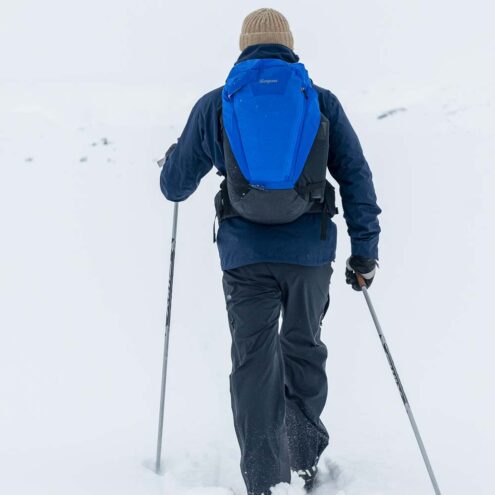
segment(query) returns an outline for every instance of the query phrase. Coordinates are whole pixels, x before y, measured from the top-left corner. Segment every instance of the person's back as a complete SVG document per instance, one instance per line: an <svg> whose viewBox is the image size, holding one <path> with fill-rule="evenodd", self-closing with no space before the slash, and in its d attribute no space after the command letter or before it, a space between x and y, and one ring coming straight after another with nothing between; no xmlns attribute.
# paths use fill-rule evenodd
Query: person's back
<svg viewBox="0 0 495 495"><path fill-rule="evenodd" d="M324 194L309 195L300 211L290 216L284 202L260 204L271 193L273 198L290 197L264 187L251 180L243 166L242 143L255 143L250 158L256 161L270 138L270 122L262 134L254 132L254 139L246 140L246 128L225 120L227 102L222 103L223 86L203 96L194 107L179 141L168 150L160 181L162 192L170 201L183 201L195 191L201 179L213 166L226 178L215 200L216 213L219 219L217 240L224 275L223 282L232 339L232 356L231 393L235 427L241 450L241 468L249 494L269 493L269 487L283 481L290 482L290 469L297 471L306 480L308 488L313 484L318 459L328 443L328 434L320 419L326 399L327 385L325 370L326 348L320 339L321 325L329 303L329 287L336 246L336 226L330 219L335 211L330 185L326 186ZM346 271L347 282L359 291L355 272L363 275L369 286L372 282L378 257L379 213L370 171L357 138L338 100L330 91L311 84L322 120L327 122L326 133L313 131L313 148L306 150L306 168L312 159L315 169L326 166L333 179L338 183L352 248ZM285 17L270 9L259 9L245 18L240 43L242 52L235 66L251 61L278 60L295 67L299 59L293 50L292 35ZM301 206L304 192L294 186L290 198L297 197ZM242 198L250 193L251 209L233 200ZM238 198L232 190L240 182L245 189ZM315 153L318 136L326 140ZM269 119L271 109L267 107L262 114ZM282 311L283 321L279 332L279 316ZM233 130L239 133L237 143Z"/></svg>

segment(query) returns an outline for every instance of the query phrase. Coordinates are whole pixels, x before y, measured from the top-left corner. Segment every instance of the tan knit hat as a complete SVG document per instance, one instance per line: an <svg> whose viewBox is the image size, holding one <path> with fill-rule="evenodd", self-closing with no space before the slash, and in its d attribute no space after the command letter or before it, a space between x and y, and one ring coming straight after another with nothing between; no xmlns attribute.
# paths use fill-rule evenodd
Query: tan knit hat
<svg viewBox="0 0 495 495"><path fill-rule="evenodd" d="M250 13L244 20L240 37L240 49L242 51L249 46L257 44L275 43L284 45L292 49L294 44L288 21L281 13L273 9L263 8Z"/></svg>

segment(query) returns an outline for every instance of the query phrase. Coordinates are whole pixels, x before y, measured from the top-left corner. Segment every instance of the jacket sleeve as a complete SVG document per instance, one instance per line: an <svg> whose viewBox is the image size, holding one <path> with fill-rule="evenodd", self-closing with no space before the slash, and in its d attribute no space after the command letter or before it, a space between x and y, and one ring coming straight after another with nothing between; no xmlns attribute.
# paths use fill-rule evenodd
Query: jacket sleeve
<svg viewBox="0 0 495 495"><path fill-rule="evenodd" d="M331 175L339 183L344 215L351 240L352 254L378 260L378 245L380 229L378 219L378 215L382 212L377 204L377 200L372 180L372 175L358 139L338 99L331 94L333 101L329 102L331 131L328 167Z"/></svg>
<svg viewBox="0 0 495 495"><path fill-rule="evenodd" d="M174 149L170 150L160 175L160 186L162 192L168 200L178 202L185 200L195 191L201 180L211 169L213 165L210 147L208 141L203 104L203 100L199 100L193 108L183 131Z"/></svg>

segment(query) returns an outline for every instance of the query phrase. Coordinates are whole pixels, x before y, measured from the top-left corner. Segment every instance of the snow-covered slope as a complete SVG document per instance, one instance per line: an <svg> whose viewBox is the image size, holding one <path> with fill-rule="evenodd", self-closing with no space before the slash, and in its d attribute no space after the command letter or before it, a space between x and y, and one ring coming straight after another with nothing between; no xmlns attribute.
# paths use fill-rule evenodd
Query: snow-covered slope
<svg viewBox="0 0 495 495"><path fill-rule="evenodd" d="M9 53L0 87L0 335L0 492L13 495L114 494L220 495L244 492L228 396L229 342L216 249L211 240L213 216L212 198L220 178L209 174L196 194L180 207L164 452L167 475L159 478L150 470L155 444L172 207L159 193L157 159L180 132L194 100L210 88L221 84L236 52L235 37L243 15L259 4L234 5L218 1L192 9L189 1L171 11L151 0L116 16L116 26L105 24L110 43L99 57L96 44L103 39L103 22L96 22L95 41L86 40L96 59L82 58L82 68L71 58L66 66L44 52L50 67L36 65L34 75L20 68L27 41L19 44L19 58ZM444 494L491 494L495 418L493 350L495 343L491 290L495 236L493 229L495 172L492 163L495 149L494 88L486 14L474 20L455 3L438 2L429 9L424 2L372 2L356 6L322 2L302 11L295 2L274 2L292 21L299 50L316 82L338 94L357 130L374 173L382 214L381 268L371 292ZM339 246L332 288L332 307L323 325L329 351L330 396L324 417L333 439L321 467L326 483L315 495L415 495L433 493L415 441L362 296L350 290L343 281L344 261L350 250L343 221L339 216ZM108 56L126 49L111 35L133 40L144 54L150 30L165 24L161 47L152 46L180 68L172 73L149 58L136 64L143 77L128 77L137 58L135 46L117 62ZM208 50L220 47L208 66L192 40L196 36ZM0 32L0 41L20 39L6 23ZM224 33L200 22L207 17L213 26L228 18ZM40 47L56 44L45 14L47 37ZM29 38L35 43L40 23L34 23ZM12 3L11 20L24 13ZM128 34L132 23L145 38ZM63 49L82 47L79 37ZM393 109L405 109L381 119L377 117ZM296 482L290 493L301 493Z"/></svg>

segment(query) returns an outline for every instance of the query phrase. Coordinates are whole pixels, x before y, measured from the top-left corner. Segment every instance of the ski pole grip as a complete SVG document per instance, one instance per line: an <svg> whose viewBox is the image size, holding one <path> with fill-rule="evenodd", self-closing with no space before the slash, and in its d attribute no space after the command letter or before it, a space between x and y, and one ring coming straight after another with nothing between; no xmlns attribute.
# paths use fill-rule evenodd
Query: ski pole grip
<svg viewBox="0 0 495 495"><path fill-rule="evenodd" d="M358 273L356 271L356 278L360 287L362 288L366 287L366 283L364 278Z"/></svg>

